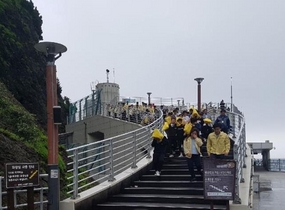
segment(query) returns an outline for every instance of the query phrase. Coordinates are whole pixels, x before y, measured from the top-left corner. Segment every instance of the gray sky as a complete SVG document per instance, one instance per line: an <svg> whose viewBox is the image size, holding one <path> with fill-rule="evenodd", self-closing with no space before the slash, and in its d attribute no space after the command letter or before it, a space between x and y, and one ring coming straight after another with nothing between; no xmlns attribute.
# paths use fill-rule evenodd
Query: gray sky
<svg viewBox="0 0 285 210"><path fill-rule="evenodd" d="M67 1L61 0L33 0L43 18L43 36L45 41L53 41L62 43L67 46L68 50L57 62L58 74L63 90L63 95L68 96L73 102L90 94L90 83L93 81L106 82L106 68L111 69L110 81L113 82L113 67L115 71L115 82L120 85L120 94L124 96L141 96L146 97L146 92L151 91L154 97L184 97L186 102L196 102L197 83L193 79L197 77L205 77L202 86L202 101L207 102L211 101L219 102L223 99L230 103L230 78L233 77L233 90L234 102L245 114L247 126L247 141L263 141L267 139L273 142L276 149L270 154L274 158L285 158L285 154L282 149L285 145L283 119L285 115L284 101L285 27L285 1L245 0L194 0L100 0L85 1L71 0Z"/></svg>

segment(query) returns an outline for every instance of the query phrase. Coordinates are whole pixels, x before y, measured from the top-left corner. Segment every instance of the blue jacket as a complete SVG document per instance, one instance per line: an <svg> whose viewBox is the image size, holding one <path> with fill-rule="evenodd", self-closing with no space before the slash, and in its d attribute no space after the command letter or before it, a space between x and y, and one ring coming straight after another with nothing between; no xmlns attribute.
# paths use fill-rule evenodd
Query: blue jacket
<svg viewBox="0 0 285 210"><path fill-rule="evenodd" d="M230 125L230 121L228 116L224 115L221 115L216 119L215 124L218 123L222 125L222 126L221 130L226 133L228 133L229 130L231 126Z"/></svg>

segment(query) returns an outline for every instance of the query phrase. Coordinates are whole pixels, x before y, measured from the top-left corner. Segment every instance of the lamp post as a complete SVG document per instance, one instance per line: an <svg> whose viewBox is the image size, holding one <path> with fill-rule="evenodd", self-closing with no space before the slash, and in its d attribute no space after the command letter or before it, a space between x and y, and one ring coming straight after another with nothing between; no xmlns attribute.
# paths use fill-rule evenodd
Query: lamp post
<svg viewBox="0 0 285 210"><path fill-rule="evenodd" d="M147 92L148 98L148 105L152 104L151 103L150 95L153 94L151 92Z"/></svg>
<svg viewBox="0 0 285 210"><path fill-rule="evenodd" d="M198 111L200 114L201 110L201 84L204 79L205 78L196 78L193 80L197 81L198 85L198 91L197 95L198 94L197 96L198 100L197 98L198 102Z"/></svg>
<svg viewBox="0 0 285 210"><path fill-rule="evenodd" d="M59 210L59 205L60 191L59 187L60 185L59 180L58 153L58 125L59 123L54 120L59 117L54 115L59 112L55 110L58 106L57 91L56 69L55 62L61 55L63 53L67 51L67 48L63 45L58 43L50 42L39 42L34 47L39 51L45 53L47 58L46 69L46 78L47 100L47 122L48 144L48 210Z"/></svg>

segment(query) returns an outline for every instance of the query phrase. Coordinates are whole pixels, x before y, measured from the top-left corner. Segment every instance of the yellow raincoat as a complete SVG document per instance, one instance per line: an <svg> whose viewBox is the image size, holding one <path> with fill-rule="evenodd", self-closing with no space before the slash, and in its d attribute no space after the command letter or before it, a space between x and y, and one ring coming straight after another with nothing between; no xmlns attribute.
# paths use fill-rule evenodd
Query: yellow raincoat
<svg viewBox="0 0 285 210"><path fill-rule="evenodd" d="M209 135L207 141L207 151L208 155L212 154L216 154L219 155L229 153L230 149L230 140L227 134L223 132L222 132L217 136L214 132L210 134Z"/></svg>

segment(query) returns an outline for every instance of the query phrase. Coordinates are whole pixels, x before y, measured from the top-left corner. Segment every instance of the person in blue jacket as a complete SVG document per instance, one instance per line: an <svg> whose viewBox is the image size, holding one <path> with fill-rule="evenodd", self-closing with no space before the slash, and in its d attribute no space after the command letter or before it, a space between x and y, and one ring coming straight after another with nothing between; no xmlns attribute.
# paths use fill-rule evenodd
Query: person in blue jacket
<svg viewBox="0 0 285 210"><path fill-rule="evenodd" d="M224 109L222 109L220 113L220 115L216 120L214 124L220 124L222 128L221 129L224 133L228 134L229 131L231 126L230 127L230 122L229 118L226 114L226 110Z"/></svg>

